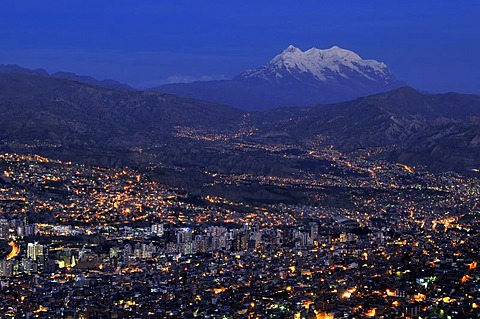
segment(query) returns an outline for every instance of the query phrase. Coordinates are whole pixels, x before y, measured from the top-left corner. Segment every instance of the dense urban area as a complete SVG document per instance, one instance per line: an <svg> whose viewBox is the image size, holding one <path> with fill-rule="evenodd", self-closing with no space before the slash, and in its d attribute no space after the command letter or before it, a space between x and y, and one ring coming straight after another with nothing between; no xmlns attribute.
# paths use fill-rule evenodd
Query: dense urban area
<svg viewBox="0 0 480 319"><path fill-rule="evenodd" d="M0 317L5 318L478 318L480 300L479 243L479 178L450 173L433 174L421 168L371 159L360 153L347 156L329 147L306 154L310 159L327 160L335 166L334 173L311 174L289 177L226 173L204 170L210 181L201 187L205 193L219 185L236 187L260 185L301 192L308 199L303 203L240 201L214 193L194 196L184 190L167 186L150 175L152 169L106 168L80 165L33 155L0 154Z"/></svg>

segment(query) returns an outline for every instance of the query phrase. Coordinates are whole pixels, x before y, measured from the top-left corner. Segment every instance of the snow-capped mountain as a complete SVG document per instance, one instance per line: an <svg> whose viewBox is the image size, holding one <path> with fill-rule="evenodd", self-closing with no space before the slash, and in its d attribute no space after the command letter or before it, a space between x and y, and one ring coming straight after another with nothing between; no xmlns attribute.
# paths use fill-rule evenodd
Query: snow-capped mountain
<svg viewBox="0 0 480 319"><path fill-rule="evenodd" d="M189 83L169 84L154 89L159 91L224 103L249 110L254 110L287 106L302 106L323 103L330 103L337 102L386 91L405 85L397 80L385 64L379 61L362 59L359 55L352 51L335 46L328 49L320 49L314 48L304 51L291 45L264 65L256 69L247 70L229 81L210 81Z"/></svg>
<svg viewBox="0 0 480 319"><path fill-rule="evenodd" d="M358 78L362 78L366 81L378 82L388 84L396 81L393 75L384 63L373 60L364 60L357 54L351 51L334 46L329 49L322 49L312 48L304 52L291 45L261 68L248 70L241 74L237 78L249 79L256 78L276 82L286 77L292 77L300 81L314 79L323 82L334 81L338 81L337 78L350 79L352 75Z"/></svg>

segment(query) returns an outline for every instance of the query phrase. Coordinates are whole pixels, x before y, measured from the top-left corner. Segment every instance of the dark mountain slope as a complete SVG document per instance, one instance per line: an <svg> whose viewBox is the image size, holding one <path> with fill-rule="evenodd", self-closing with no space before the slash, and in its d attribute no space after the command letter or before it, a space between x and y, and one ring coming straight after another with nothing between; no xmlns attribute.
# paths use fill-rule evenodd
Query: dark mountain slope
<svg viewBox="0 0 480 319"><path fill-rule="evenodd" d="M283 134L298 143L321 136L328 142L345 151L395 145L394 151L382 154L388 158L422 164L432 165L438 168L470 169L480 166L480 96L452 93L431 95L420 93L409 87L404 88L343 103L298 109L280 109L267 111L254 116L252 120L263 132Z"/></svg>
<svg viewBox="0 0 480 319"><path fill-rule="evenodd" d="M36 141L67 146L82 145L96 148L122 146L151 145L159 142L162 135L172 135L176 126L185 126L199 129L204 128L211 130L234 128L237 121L243 113L230 107L211 103L152 92L120 91L91 86L68 80L25 74L0 74L0 139L30 144Z"/></svg>
<svg viewBox="0 0 480 319"><path fill-rule="evenodd" d="M299 154L313 147L333 146L345 152L367 149L377 156L406 163L423 164L439 169L469 170L480 167L480 96L451 93L433 95L420 93L407 87L342 103L304 108L286 108L248 114L228 106L153 92L121 91L92 86L69 80L22 73L5 73L0 75L0 144L2 151L35 152L45 155L83 162L102 164L160 162L179 167L189 167L201 171L208 166L211 170L240 173L245 172L268 174L274 171L287 174L301 168L298 163L267 149L278 149L267 145L288 145L302 150ZM253 152L255 148L263 150Z"/></svg>

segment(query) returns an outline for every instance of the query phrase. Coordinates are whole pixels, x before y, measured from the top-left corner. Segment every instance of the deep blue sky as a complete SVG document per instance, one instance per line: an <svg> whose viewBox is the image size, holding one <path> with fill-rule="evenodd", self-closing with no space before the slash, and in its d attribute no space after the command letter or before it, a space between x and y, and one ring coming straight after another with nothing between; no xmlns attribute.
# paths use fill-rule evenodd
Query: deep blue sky
<svg viewBox="0 0 480 319"><path fill-rule="evenodd" d="M433 92L457 91L461 92L480 93L480 1L404 0L353 1L301 0L284 1L280 0L221 0L215 1L203 0L177 1L115 0L110 1L94 0L69 1L65 0L1 0L0 5L0 63L14 63L31 68L44 68L51 72L62 70L91 75L98 78L112 78L140 87L148 87L171 81L217 78L231 78L246 69L260 66L291 44L306 50L311 47L324 48L336 45L355 51L364 58L372 58L385 62L399 78L418 89Z"/></svg>

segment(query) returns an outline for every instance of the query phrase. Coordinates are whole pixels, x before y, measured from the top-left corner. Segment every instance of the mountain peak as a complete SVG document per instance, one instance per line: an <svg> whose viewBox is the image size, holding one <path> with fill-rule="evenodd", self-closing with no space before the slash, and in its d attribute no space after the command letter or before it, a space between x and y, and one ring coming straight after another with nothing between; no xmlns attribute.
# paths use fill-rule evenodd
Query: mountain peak
<svg viewBox="0 0 480 319"><path fill-rule="evenodd" d="M314 47L304 52L306 55L314 59L319 57L323 60L330 59L341 61L339 60L348 61L364 61L359 55L354 52L350 50L344 49L337 46L333 46L328 49L318 49ZM373 61L375 60L370 60Z"/></svg>
<svg viewBox="0 0 480 319"><path fill-rule="evenodd" d="M289 45L282 53L282 54L289 53L301 53L302 51L298 48L293 45Z"/></svg>

